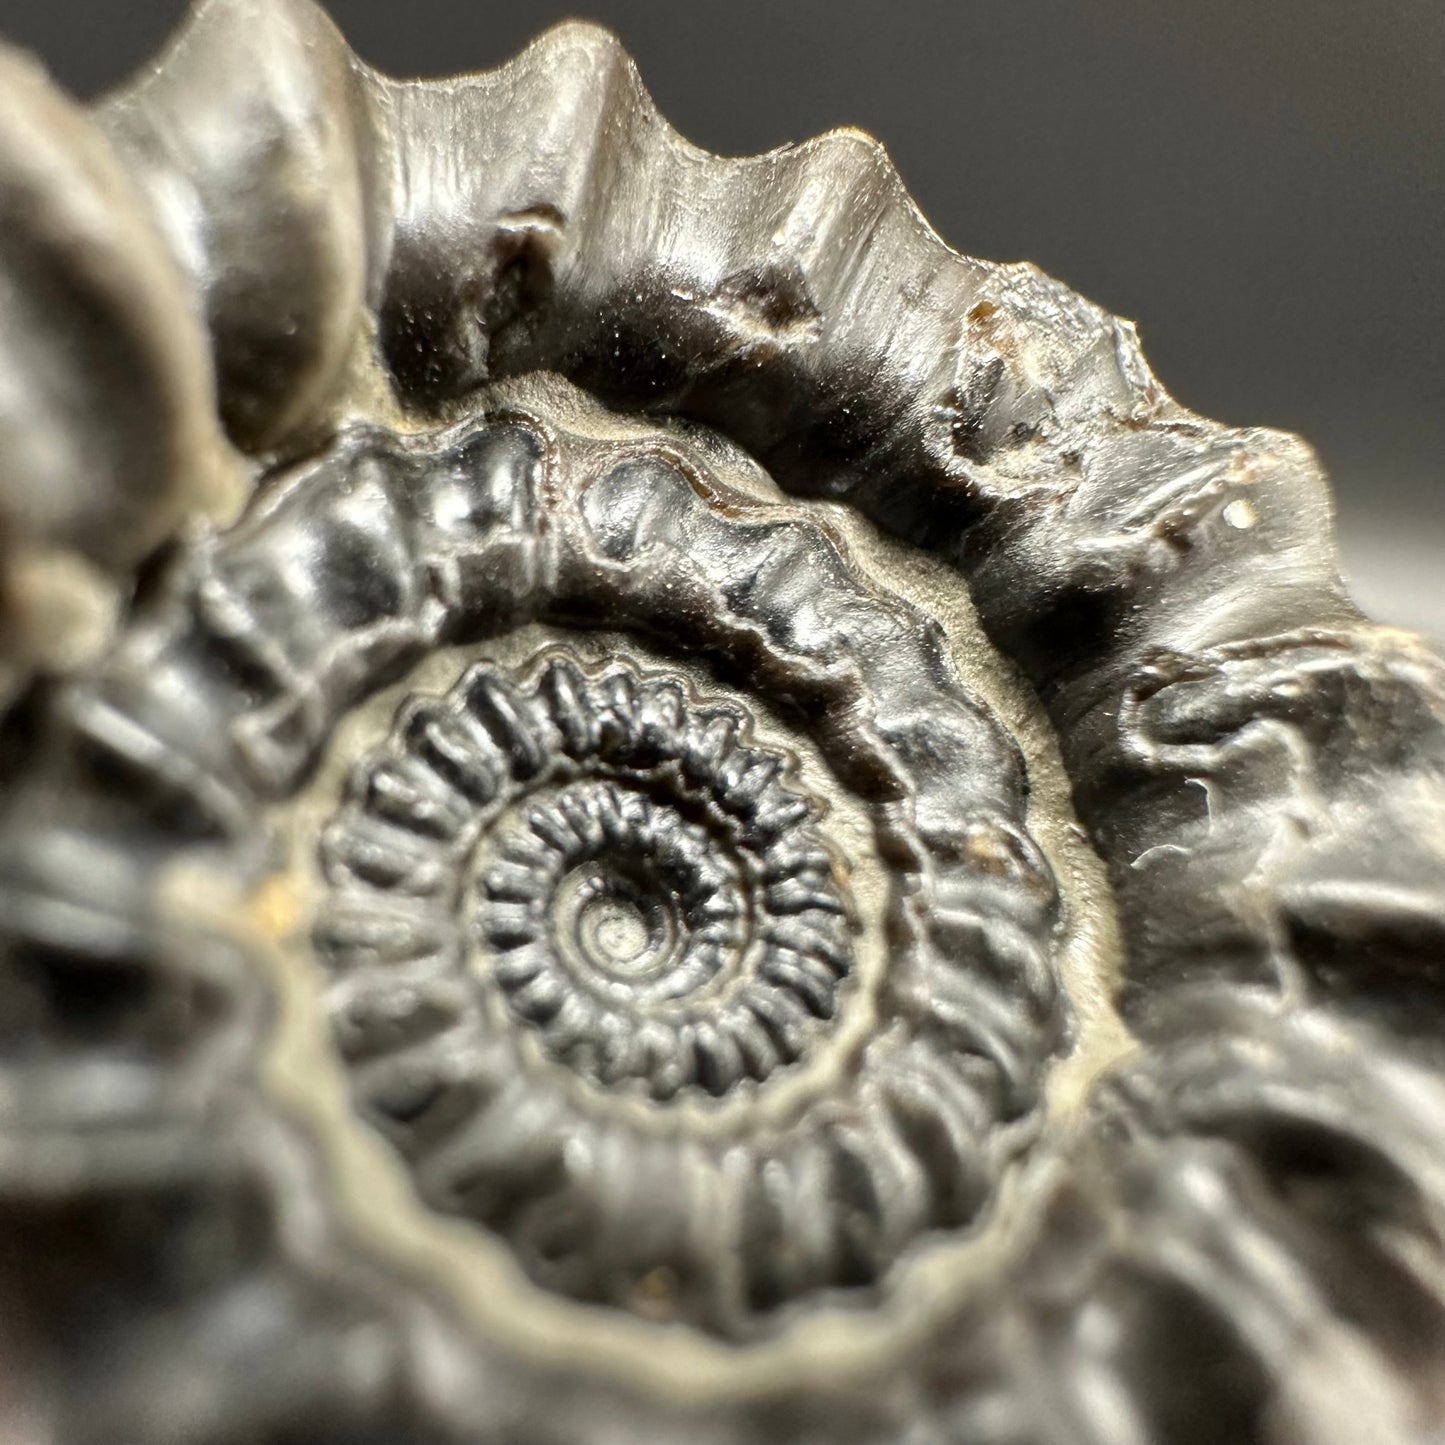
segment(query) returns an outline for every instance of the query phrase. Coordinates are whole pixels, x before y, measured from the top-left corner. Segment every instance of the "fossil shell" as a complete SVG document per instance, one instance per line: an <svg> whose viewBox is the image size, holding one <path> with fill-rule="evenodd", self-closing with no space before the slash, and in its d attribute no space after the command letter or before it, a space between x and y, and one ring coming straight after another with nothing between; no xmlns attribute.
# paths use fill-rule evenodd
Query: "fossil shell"
<svg viewBox="0 0 1445 1445"><path fill-rule="evenodd" d="M746 161L704 155L665 128L609 35L566 25L491 75L409 84L368 71L303 0L209 0L154 71L87 117L24 76L52 152L0 133L0 207L33 183L51 201L0 241L7 346L43 348L3 444L8 567L73 553L125 604L80 650L14 649L0 810L0 1416L8 1438L107 1441L1196 1442L1426 1440L1445 1418L1445 1063L1438 1042L1445 932L1445 669L1414 639L1363 620L1336 578L1324 481L1300 442L1187 414L1151 378L1132 331L1034 270L959 258L928 231L875 143L847 132ZM47 449L65 444L104 465L41 514ZM225 526L224 478L250 482L243 514ZM34 310L43 267L71 309Z"/></svg>
<svg viewBox="0 0 1445 1445"><path fill-rule="evenodd" d="M209 342L185 281L129 177L81 108L60 94L31 62L0 46L0 303L4 314L0 374L0 707L7 705L35 669L66 669L96 653L114 622L120 593L141 561L190 513L232 511L241 497L215 417Z"/></svg>

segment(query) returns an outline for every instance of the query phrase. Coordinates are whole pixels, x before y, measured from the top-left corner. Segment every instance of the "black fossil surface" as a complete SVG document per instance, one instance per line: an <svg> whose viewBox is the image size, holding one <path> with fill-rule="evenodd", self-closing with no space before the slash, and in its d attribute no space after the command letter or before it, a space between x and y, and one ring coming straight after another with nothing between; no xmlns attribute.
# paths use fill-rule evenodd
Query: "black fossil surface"
<svg viewBox="0 0 1445 1445"><path fill-rule="evenodd" d="M1131 330L1033 269L961 258L928 230L875 142L848 132L744 161L702 154L665 127L609 35L566 25L496 72L444 82L396 82L365 68L306 0L208 0L152 71L90 111L65 99L29 61L0 54L0 1215L0 1436L88 1445L283 1442L1150 1445L1431 1441L1445 1425L1445 672L1419 640L1365 620L1337 579L1327 486L1302 442L1194 417L1154 381Z"/></svg>

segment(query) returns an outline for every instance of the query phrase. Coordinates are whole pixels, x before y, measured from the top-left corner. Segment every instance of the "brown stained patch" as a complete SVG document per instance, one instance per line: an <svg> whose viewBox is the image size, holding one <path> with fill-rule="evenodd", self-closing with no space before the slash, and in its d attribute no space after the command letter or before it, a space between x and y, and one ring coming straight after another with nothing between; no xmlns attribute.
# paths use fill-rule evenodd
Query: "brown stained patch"
<svg viewBox="0 0 1445 1445"><path fill-rule="evenodd" d="M1244 487L1256 485L1265 480L1272 469L1283 464L1285 459L1274 453L1240 449L1231 456L1226 475L1229 485Z"/></svg>
<svg viewBox="0 0 1445 1445"><path fill-rule="evenodd" d="M658 1322L667 1322L675 1316L677 1308L676 1302L679 1290L679 1281L674 1271L666 1266L657 1266L640 1277L636 1282L632 1292L632 1306L642 1317Z"/></svg>
<svg viewBox="0 0 1445 1445"><path fill-rule="evenodd" d="M1009 314L996 303L988 300L979 300L965 315L967 326L981 337L986 345L1002 359L1017 365L1019 357L1017 338Z"/></svg>
<svg viewBox="0 0 1445 1445"><path fill-rule="evenodd" d="M962 855L987 872L996 876L1010 876L1019 872L1021 860L1017 841L990 824L978 823L971 827L963 842Z"/></svg>
<svg viewBox="0 0 1445 1445"><path fill-rule="evenodd" d="M279 942L293 937L300 926L303 911L298 893L293 881L286 876L277 874L269 877L260 884L248 901L247 911L255 928L269 939Z"/></svg>

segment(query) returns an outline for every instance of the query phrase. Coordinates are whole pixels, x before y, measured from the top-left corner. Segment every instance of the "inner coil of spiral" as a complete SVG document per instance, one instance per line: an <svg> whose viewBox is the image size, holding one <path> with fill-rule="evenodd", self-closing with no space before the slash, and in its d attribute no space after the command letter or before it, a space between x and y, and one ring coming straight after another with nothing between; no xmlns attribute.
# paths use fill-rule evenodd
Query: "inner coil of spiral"
<svg viewBox="0 0 1445 1445"><path fill-rule="evenodd" d="M752 1334L783 1309L876 1285L922 1241L974 1227L1023 1140L1064 1025L1056 972L1058 896L1051 868L1026 830L1024 777L1014 745L953 669L936 624L862 577L836 528L729 493L702 446L577 436L578 412L604 434L621 426L555 390L544 410L509 407L436 438L402 441L364 432L283 484L216 558L198 592L201 613L244 639L264 610L275 635L295 638L331 618L340 635L315 643L305 685L226 726L281 801L303 786L305 825L281 824L317 869L310 951L327 973L328 1010L358 1108L402 1156L426 1205L499 1235L531 1278L557 1294L731 1336ZM343 597L328 596L327 558L345 557ZM288 591L311 609L304 626L279 615Z"/></svg>

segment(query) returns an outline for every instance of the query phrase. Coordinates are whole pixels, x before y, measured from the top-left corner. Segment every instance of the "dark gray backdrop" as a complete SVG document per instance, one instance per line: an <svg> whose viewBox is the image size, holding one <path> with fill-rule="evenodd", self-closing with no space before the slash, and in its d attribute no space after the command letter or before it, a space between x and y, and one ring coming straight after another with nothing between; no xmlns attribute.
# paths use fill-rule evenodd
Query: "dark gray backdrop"
<svg viewBox="0 0 1445 1445"><path fill-rule="evenodd" d="M332 0L331 12L362 56L391 72L425 74L492 66L568 13L600 19L621 34L666 116L692 140L721 152L753 152L848 122L882 138L922 207L949 243L997 260L1028 258L1139 324L1156 371L1182 402L1223 420L1272 424L1303 433L1322 453L1337 483L1347 564L1362 598L1380 617L1445 632L1445 0L729 0L725 3L637 0ZM183 0L0 0L0 32L44 55L61 81L86 96L118 81L150 54L184 9Z"/></svg>

